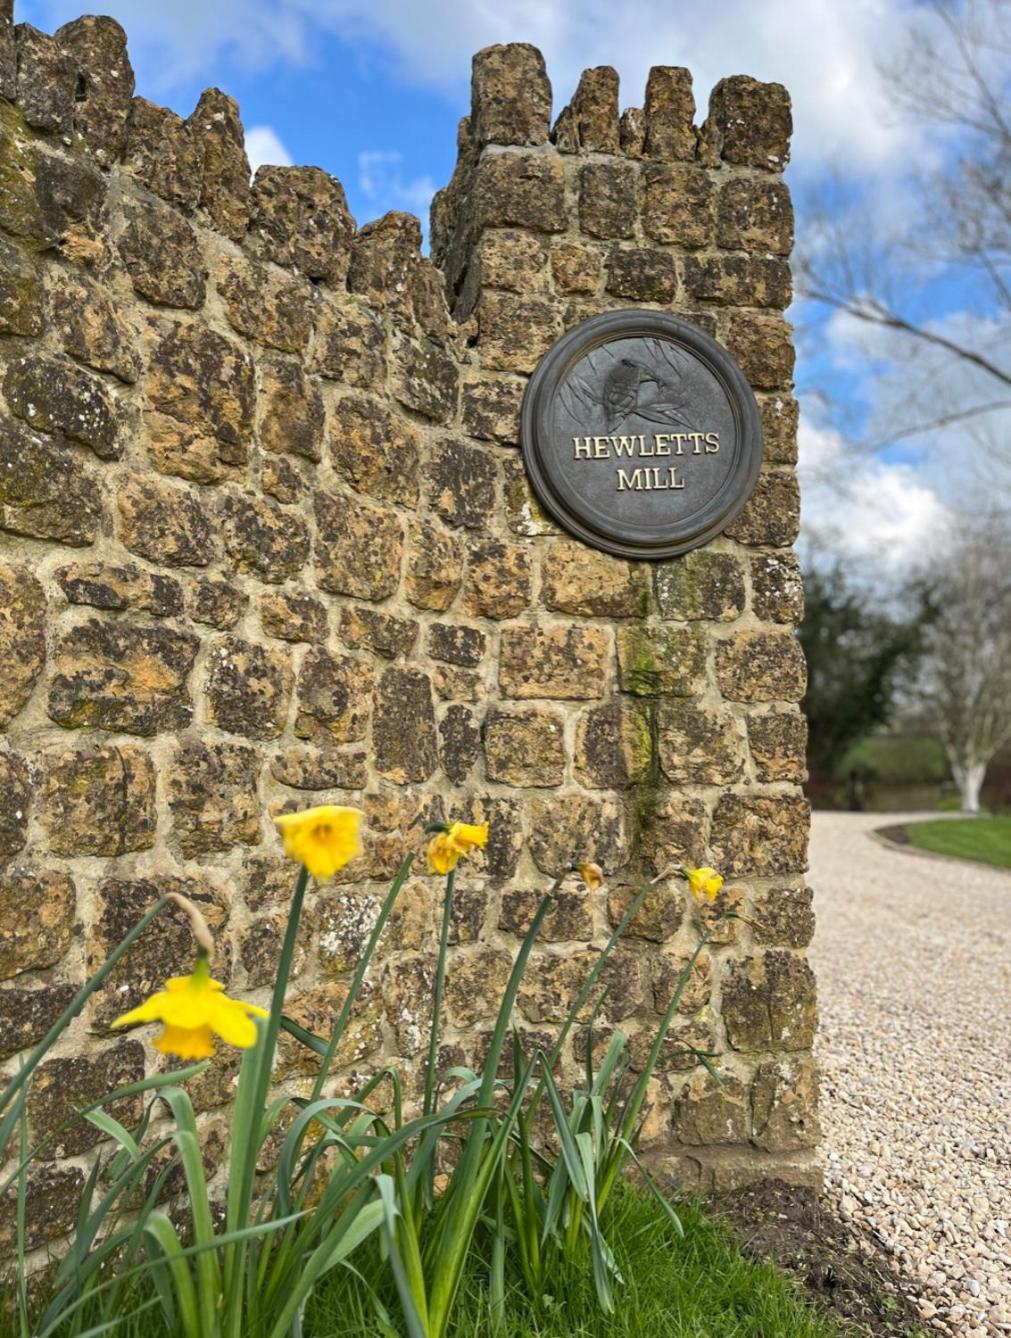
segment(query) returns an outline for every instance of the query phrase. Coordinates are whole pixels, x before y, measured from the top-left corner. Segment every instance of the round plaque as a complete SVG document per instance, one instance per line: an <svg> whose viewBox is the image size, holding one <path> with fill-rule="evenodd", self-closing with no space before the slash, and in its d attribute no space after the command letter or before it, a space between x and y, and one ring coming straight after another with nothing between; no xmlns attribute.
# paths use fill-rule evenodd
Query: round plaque
<svg viewBox="0 0 1011 1338"><path fill-rule="evenodd" d="M754 488L762 457L761 421L755 398L739 366L725 348L698 327L660 311L626 310L587 319L565 334L543 357L528 384L522 408L521 442L526 470L540 503L564 528L593 547L631 558L660 559L697 548L721 532L740 511Z"/></svg>

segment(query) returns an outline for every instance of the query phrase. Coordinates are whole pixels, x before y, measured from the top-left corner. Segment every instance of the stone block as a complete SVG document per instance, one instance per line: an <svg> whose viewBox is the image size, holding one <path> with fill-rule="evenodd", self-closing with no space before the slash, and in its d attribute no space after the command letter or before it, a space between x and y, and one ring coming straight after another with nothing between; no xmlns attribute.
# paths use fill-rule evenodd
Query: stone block
<svg viewBox="0 0 1011 1338"><path fill-rule="evenodd" d="M479 440L492 440L504 445L516 446L519 439L519 416L525 386L523 381L505 376L486 376L477 381L463 384L462 411L463 426L468 435Z"/></svg>
<svg viewBox="0 0 1011 1338"><path fill-rule="evenodd" d="M456 414L459 383L459 373L455 362L440 345L430 339L415 340L397 339L393 346L392 389L397 400L411 411L437 423L448 423Z"/></svg>
<svg viewBox="0 0 1011 1338"><path fill-rule="evenodd" d="M575 747L575 775L588 788L621 789L644 781L652 771L654 752L651 723L646 710L640 703L622 698L587 709L579 715Z"/></svg>
<svg viewBox="0 0 1011 1338"><path fill-rule="evenodd" d="M307 348L312 327L315 302L314 290L307 280L278 275L266 266L258 264L245 257L226 253L221 258L221 270L215 285L224 303L229 322L238 333L268 347L287 353L302 354Z"/></svg>
<svg viewBox="0 0 1011 1338"><path fill-rule="evenodd" d="M649 610L649 579L646 567L628 562L572 541L556 540L547 547L543 560L541 599L547 608L570 614L606 618L643 617Z"/></svg>
<svg viewBox="0 0 1011 1338"><path fill-rule="evenodd" d="M261 166L256 172L252 195L252 226L263 254L284 268L294 268L310 279L324 280L333 285L340 285L347 274L355 226L340 182L316 167Z"/></svg>
<svg viewBox="0 0 1011 1338"><path fill-rule="evenodd" d="M743 612L745 604L744 568L739 558L732 554L700 549L656 565L655 574L657 600L663 618L681 621L727 621L735 619Z"/></svg>
<svg viewBox="0 0 1011 1338"><path fill-rule="evenodd" d="M76 895L74 883L67 874L18 868L0 874L0 979L9 979L27 970L36 970L52 966L60 961L70 946L76 914Z"/></svg>
<svg viewBox="0 0 1011 1338"><path fill-rule="evenodd" d="M606 287L608 292L616 296L646 302L669 303L674 299L678 285L674 258L666 252L645 248L615 248L609 252Z"/></svg>
<svg viewBox="0 0 1011 1338"><path fill-rule="evenodd" d="M628 239L634 237L639 214L638 185L638 171L635 164L618 161L612 162L591 162L583 165L579 173L579 211L580 229L585 235L602 239Z"/></svg>
<svg viewBox="0 0 1011 1338"><path fill-rule="evenodd" d="M711 178L694 166L649 162L643 168L644 188L643 229L652 240L686 249L696 249L712 246L715 224L715 189Z"/></svg>
<svg viewBox="0 0 1011 1338"><path fill-rule="evenodd" d="M33 1144L47 1140L44 1156L49 1160L81 1155L96 1145L103 1137L102 1131L76 1113L81 1107L100 1100L119 1087L139 1081L144 1075L144 1048L137 1040L122 1041L94 1057L67 1057L48 1059L39 1066L31 1083L28 1102L28 1116ZM103 1105L102 1109L129 1128L134 1127L141 1116L142 1098L137 1095Z"/></svg>
<svg viewBox="0 0 1011 1338"><path fill-rule="evenodd" d="M696 134L693 124L695 108L690 71L682 67L655 66L651 69L647 81L644 114L645 135L644 152L649 157L691 162L695 158Z"/></svg>
<svg viewBox="0 0 1011 1338"><path fill-rule="evenodd" d="M463 704L451 704L446 709L439 726L439 760L443 771L453 784L462 784L471 772L481 753L481 731L471 707Z"/></svg>
<svg viewBox="0 0 1011 1338"><path fill-rule="evenodd" d="M744 631L718 643L716 657L716 677L721 691L728 700L753 703L775 701L800 701L806 688L806 667L803 652L798 639L790 632L758 632Z"/></svg>
<svg viewBox="0 0 1011 1338"><path fill-rule="evenodd" d="M315 559L316 579L322 588L331 592L376 601L384 599L394 593L399 583L404 542L400 519L386 507L372 505L360 500L352 506L346 497L318 491L314 496L317 531Z"/></svg>
<svg viewBox="0 0 1011 1338"><path fill-rule="evenodd" d="M158 899L169 893L178 893L197 904L218 944L213 966L214 977L228 986L230 957L222 930L228 918L228 904L225 894L199 879L163 877L127 879L107 878L100 883L87 945L87 970L93 973ZM116 1017L136 1006L160 988L168 978L189 971L196 955L189 918L181 907L170 901L119 961L100 989L91 999L90 1029L104 1033Z"/></svg>
<svg viewBox="0 0 1011 1338"><path fill-rule="evenodd" d="M780 464L795 465L797 461L797 436L799 416L799 405L791 395L785 394L765 394L757 396L762 422L764 459L767 464Z"/></svg>
<svg viewBox="0 0 1011 1338"><path fill-rule="evenodd" d="M510 291L530 293L544 290L548 255L546 240L540 236L526 232L495 228L484 232L477 247L475 272L481 287L506 289Z"/></svg>
<svg viewBox="0 0 1011 1338"><path fill-rule="evenodd" d="M109 169L117 160L125 144L127 123L135 82L127 51L126 32L115 19L88 15L63 25L54 35L61 48L68 53L77 71L73 108L73 125L101 166Z"/></svg>
<svg viewBox="0 0 1011 1338"><path fill-rule="evenodd" d="M530 373L561 333L561 325L556 306L546 300L493 291L482 293L477 310L477 316L482 367L487 370Z"/></svg>
<svg viewBox="0 0 1011 1338"><path fill-rule="evenodd" d="M405 593L409 601L418 608L444 611L452 604L462 581L464 562L462 549L457 539L435 526L412 520L409 527L409 541L405 579Z"/></svg>
<svg viewBox="0 0 1011 1338"><path fill-rule="evenodd" d="M177 747L168 774L168 803L172 818L172 834L183 856L188 859L227 849L239 844L254 845L259 843L261 806L258 791L259 760L254 749L240 745L187 740Z"/></svg>
<svg viewBox="0 0 1011 1338"><path fill-rule="evenodd" d="M469 552L464 588L463 607L469 615L499 620L512 617L523 611L531 602L533 583L533 562L529 545L508 543L493 539L482 541L472 546Z"/></svg>
<svg viewBox="0 0 1011 1338"><path fill-rule="evenodd" d="M27 568L10 564L0 565L0 726L6 725L17 716L29 699L43 667L46 655L45 622L47 601L43 588Z"/></svg>
<svg viewBox="0 0 1011 1338"><path fill-rule="evenodd" d="M726 534L742 543L786 547L794 543L800 531L800 498L798 481L792 472L767 472L760 475L752 494L742 511L727 529Z"/></svg>
<svg viewBox="0 0 1011 1338"><path fill-rule="evenodd" d="M360 606L346 606L341 611L339 630L342 639L349 648L369 650L385 659L395 659L408 655L413 648L418 636L418 622Z"/></svg>
<svg viewBox="0 0 1011 1338"><path fill-rule="evenodd" d="M548 138L551 108L551 89L541 52L526 42L485 47L474 56L472 70L472 97L471 128L476 144L542 145Z"/></svg>
<svg viewBox="0 0 1011 1338"><path fill-rule="evenodd" d="M421 670L406 668L389 668L380 676L375 697L372 737L376 771L396 784L427 780L438 766L438 744L431 683Z"/></svg>
<svg viewBox="0 0 1011 1338"><path fill-rule="evenodd" d="M0 990L0 1057L5 1058L34 1045L43 1038L70 1003L76 991L72 985L55 985L30 989L12 988Z"/></svg>
<svg viewBox="0 0 1011 1338"><path fill-rule="evenodd" d="M512 965L510 954L482 944L454 956L447 971L445 996L448 1015L453 1024L460 1027L472 1027L480 1021L493 1021L498 1014Z"/></svg>
<svg viewBox="0 0 1011 1338"><path fill-rule="evenodd" d="M617 633L619 683L622 691L642 696L693 696L703 691L706 679L707 639L702 627L637 623L619 626Z"/></svg>
<svg viewBox="0 0 1011 1338"><path fill-rule="evenodd" d="M391 412L376 400L353 395L342 398L331 418L329 441L330 453L338 472L357 490L376 498L410 506L417 502L419 487L419 448L417 431L407 420Z"/></svg>
<svg viewBox="0 0 1011 1338"><path fill-rule="evenodd" d="M607 874L623 866L629 854L628 838L622 808L614 797L556 793L550 796L532 798L529 812L529 851L537 866L542 872L557 878L586 860L597 862Z"/></svg>
<svg viewBox="0 0 1011 1338"><path fill-rule="evenodd" d="M602 696L606 685L611 652L611 637L608 628L566 624L560 625L516 626L502 629L499 684L504 697L526 699L543 697L564 700L589 699Z"/></svg>
<svg viewBox="0 0 1011 1338"><path fill-rule="evenodd" d="M214 556L211 522L198 496L185 487L140 476L126 481L117 497L119 537L127 549L153 563L170 566L206 566Z"/></svg>
<svg viewBox="0 0 1011 1338"><path fill-rule="evenodd" d="M453 664L473 668L480 664L485 652L487 641L485 634L477 628L456 624L430 623L426 631L425 654L431 658Z"/></svg>
<svg viewBox="0 0 1011 1338"><path fill-rule="evenodd" d="M161 626L150 626L122 621L108 622L93 618L70 629L58 640L48 703L49 717L65 728L96 728L147 736L163 731L181 730L190 724L194 714L188 681L200 642L193 634Z"/></svg>
<svg viewBox="0 0 1011 1338"><path fill-rule="evenodd" d="M673 1106L673 1132L678 1141L691 1146L707 1147L746 1143L748 1135L748 1110L747 1091L738 1078L731 1075L722 1076L718 1083L706 1072L691 1076L681 1089Z"/></svg>
<svg viewBox="0 0 1011 1338"><path fill-rule="evenodd" d="M227 581L199 576L189 582L186 593L186 610L194 622L214 627L220 630L226 630L234 626L242 615L248 601L246 594Z"/></svg>
<svg viewBox="0 0 1011 1338"><path fill-rule="evenodd" d="M660 944L672 938L678 931L684 919L684 898L679 882L661 882L650 889L624 931L625 936ZM609 923L616 928L626 916L634 899L642 889L642 884L620 884L609 891L607 905Z"/></svg>
<svg viewBox="0 0 1011 1338"><path fill-rule="evenodd" d="M187 123L193 133L201 163L201 184L199 201L216 229L234 241L241 241L246 231L250 217L250 167L244 144L244 134L237 103L232 98L214 87L203 92Z"/></svg>
<svg viewBox="0 0 1011 1338"><path fill-rule="evenodd" d="M594 931L592 899L585 885L574 878L553 893L552 907L542 921L537 941L552 943L581 941L585 942L593 937ZM507 891L503 896L499 919L499 929L522 939L528 932L543 897L543 889L520 888Z"/></svg>
<svg viewBox="0 0 1011 1338"><path fill-rule="evenodd" d="M286 726L292 686L292 674L288 652L280 649L269 649L236 637L218 639L209 649L206 683L207 713L209 722L228 732L259 740L274 738L281 734Z"/></svg>
<svg viewBox="0 0 1011 1338"><path fill-rule="evenodd" d="M743 773L746 750L744 724L725 708L711 707L689 697L662 701L658 714L658 749L661 769L668 780L677 785L726 785L738 780Z"/></svg>
<svg viewBox="0 0 1011 1338"><path fill-rule="evenodd" d="M603 271L602 258L598 249L572 242L558 242L551 252L552 274L556 291L565 294L589 294L598 291Z"/></svg>
<svg viewBox="0 0 1011 1338"><path fill-rule="evenodd" d="M157 837L156 770L148 751L135 746L97 745L78 749L61 748L47 752L42 758L41 814L48 833L47 847L53 854L67 856L115 856L152 847Z"/></svg>
<svg viewBox="0 0 1011 1338"><path fill-rule="evenodd" d="M383 326L376 314L367 308L356 304L339 305L328 297L318 295L316 305L316 336L312 368L324 377L343 382L355 387L369 389L384 382L386 371L386 338Z"/></svg>
<svg viewBox="0 0 1011 1338"><path fill-rule="evenodd" d="M6 859L17 853L26 843L30 801L32 793L28 768L23 757L13 752L5 750L0 752L0 859Z"/></svg>
<svg viewBox="0 0 1011 1338"><path fill-rule="evenodd" d="M136 331L111 292L85 273L51 269L47 277L50 316L65 353L97 370L111 373L125 383L137 382L142 367Z"/></svg>
<svg viewBox="0 0 1011 1338"><path fill-rule="evenodd" d="M609 65L583 70L573 99L558 117L552 136L559 153L577 153L583 151L615 154L619 153L619 81L617 72Z"/></svg>
<svg viewBox="0 0 1011 1338"><path fill-rule="evenodd" d="M766 255L699 256L689 255L684 260L684 282L686 294L691 300L721 305L785 309L792 299L792 279L788 262L780 258Z"/></svg>
<svg viewBox="0 0 1011 1338"><path fill-rule="evenodd" d="M815 920L812 889L808 886L795 887L776 887L756 895L753 902L754 916L753 932L756 943L763 945L803 948L808 946L814 934Z"/></svg>
<svg viewBox="0 0 1011 1338"><path fill-rule="evenodd" d="M310 539L308 528L297 512L284 509L251 491L240 494L226 493L221 500L219 510L223 545L237 571L252 572L266 583L279 583L297 577L310 555Z"/></svg>
<svg viewBox="0 0 1011 1338"><path fill-rule="evenodd" d="M740 175L729 180L720 189L717 218L717 240L721 249L763 254L789 256L793 243L794 214L789 190L784 183L776 179Z"/></svg>
<svg viewBox="0 0 1011 1338"><path fill-rule="evenodd" d="M806 867L810 807L807 800L798 795L783 795L773 797L725 794L719 799L713 818L711 844L712 864L728 877L775 877L802 872Z"/></svg>
<svg viewBox="0 0 1011 1338"><path fill-rule="evenodd" d="M119 439L119 408L115 398L102 381L77 367L68 360L37 354L30 354L8 363L3 387L10 411L37 431L59 434L89 446L100 459L113 459L121 455L122 445Z"/></svg>
<svg viewBox="0 0 1011 1338"><path fill-rule="evenodd" d="M565 768L564 719L558 712L540 709L520 711L510 713L498 710L490 711L484 722L484 747L488 779L517 787L541 786L552 787L563 784Z"/></svg>
<svg viewBox="0 0 1011 1338"><path fill-rule="evenodd" d="M788 162L792 120L789 94L781 84L763 83L748 76L740 75L721 80L713 89L710 97L708 121L704 132L718 148L719 155L725 163L782 172Z"/></svg>
<svg viewBox="0 0 1011 1338"><path fill-rule="evenodd" d="M804 611L804 591L799 562L792 552L756 555L751 561L752 608L757 618L767 622L795 624L802 620Z"/></svg>
<svg viewBox="0 0 1011 1338"><path fill-rule="evenodd" d="M67 135L72 131L77 69L71 54L56 39L26 23L21 23L15 26L17 83L17 104L27 124L37 130Z"/></svg>
<svg viewBox="0 0 1011 1338"><path fill-rule="evenodd" d="M814 974L804 958L783 950L769 950L764 953L730 963L722 988L723 1018L729 1044L739 1051L783 1050L792 1051L809 1049L813 1041L817 1021Z"/></svg>
<svg viewBox="0 0 1011 1338"><path fill-rule="evenodd" d="M328 744L358 742L366 736L373 686L372 670L361 661L350 656L335 654L323 649L312 648L306 655L298 677L295 734L301 737Z"/></svg>
<svg viewBox="0 0 1011 1338"><path fill-rule="evenodd" d="M123 155L125 170L167 203L191 211L199 203L202 181L202 158L200 142L192 127L174 112L138 97L132 100L126 127L126 137Z"/></svg>
<svg viewBox="0 0 1011 1338"><path fill-rule="evenodd" d="M811 1057L791 1055L763 1061L756 1071L751 1087L752 1142L767 1152L787 1152L816 1146L820 1140L818 1113L819 1084L816 1066Z"/></svg>
<svg viewBox="0 0 1011 1338"><path fill-rule="evenodd" d="M494 461L484 450L456 440L446 439L436 444L432 450L427 472L429 483L431 506L445 523L455 528L484 529L495 504L496 480L497 475Z"/></svg>
<svg viewBox="0 0 1011 1338"><path fill-rule="evenodd" d="M39 336L44 327L43 290L40 272L35 261L10 242L0 237L0 334Z"/></svg>
<svg viewBox="0 0 1011 1338"><path fill-rule="evenodd" d="M164 333L153 350L148 368L146 387L149 404L201 434L215 437L231 446L239 446L247 441L252 431L256 391L252 359L237 343L201 325L176 322ZM244 451L236 455L236 463L246 458Z"/></svg>
<svg viewBox="0 0 1011 1338"><path fill-rule="evenodd" d="M196 234L191 226L176 210L160 202L133 202L124 208L125 223L117 242L120 254L138 295L150 302L164 306L197 310L203 305L206 293L207 271Z"/></svg>
<svg viewBox="0 0 1011 1338"><path fill-rule="evenodd" d="M324 406L319 387L315 379L306 375L299 363L273 357L261 364L261 411L259 434L261 444L267 451L292 454L316 462L321 459L324 422Z"/></svg>
<svg viewBox="0 0 1011 1338"><path fill-rule="evenodd" d="M807 728L805 717L798 711L772 711L764 714L749 714L747 722L749 748L759 780L771 782L784 781L799 783L807 779L806 756Z"/></svg>
<svg viewBox="0 0 1011 1338"><path fill-rule="evenodd" d="M786 389L791 387L795 360L795 353L791 336L791 326L778 314L735 311L729 314L723 336L723 341L740 365L746 377L755 389L772 390Z"/></svg>

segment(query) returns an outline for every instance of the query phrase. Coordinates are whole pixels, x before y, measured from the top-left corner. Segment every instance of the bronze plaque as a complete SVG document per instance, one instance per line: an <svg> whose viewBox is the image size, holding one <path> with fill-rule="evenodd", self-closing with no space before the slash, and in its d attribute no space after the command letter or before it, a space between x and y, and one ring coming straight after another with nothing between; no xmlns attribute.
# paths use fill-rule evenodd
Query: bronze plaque
<svg viewBox="0 0 1011 1338"><path fill-rule="evenodd" d="M629 558L660 559L703 545L722 531L744 506L758 477L762 448L760 415L751 388L730 352L698 327L660 311L626 310L589 318L565 334L541 360L527 387L522 410L522 447L526 470L539 501L558 523L591 546Z"/></svg>

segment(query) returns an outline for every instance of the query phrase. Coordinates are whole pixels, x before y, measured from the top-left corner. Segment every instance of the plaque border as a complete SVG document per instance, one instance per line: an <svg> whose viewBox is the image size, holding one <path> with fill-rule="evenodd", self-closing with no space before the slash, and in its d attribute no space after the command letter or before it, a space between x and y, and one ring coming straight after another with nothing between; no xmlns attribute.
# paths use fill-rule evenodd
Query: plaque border
<svg viewBox="0 0 1011 1338"><path fill-rule="evenodd" d="M521 409L520 442L525 469L539 503L566 531L594 548L627 558L657 560L675 556L702 546L720 534L739 514L751 496L760 471L763 449L761 415L752 389L731 353L705 331L687 320L665 312L636 308L605 312L582 321L559 338L539 361L526 387ZM552 485L541 457L540 442L548 438L555 393L571 366L594 348L618 338L638 337L668 337L702 361L724 388L736 422L738 449L733 471L719 492L732 500L720 502L720 493L700 512L676 526L666 526L662 535L644 528L642 541L615 536L587 521Z"/></svg>

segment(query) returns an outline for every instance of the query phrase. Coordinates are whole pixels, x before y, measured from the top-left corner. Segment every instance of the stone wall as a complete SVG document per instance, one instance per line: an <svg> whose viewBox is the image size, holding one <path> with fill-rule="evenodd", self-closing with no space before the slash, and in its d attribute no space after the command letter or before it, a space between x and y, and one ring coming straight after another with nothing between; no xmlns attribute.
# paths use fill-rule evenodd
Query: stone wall
<svg viewBox="0 0 1011 1338"><path fill-rule="evenodd" d="M332 1019L384 886L424 822L441 815L492 822L488 852L463 877L448 986L448 1054L479 1052L510 962L543 888L582 856L598 859L609 877L596 896L570 875L549 918L520 1002L523 1026L550 1032L637 881L677 860L718 864L752 923L728 922L697 972L655 1091L645 1140L656 1158L704 1185L815 1172L814 984L803 953L813 927L805 871L803 663L793 629L800 613L792 335L781 313L790 297L791 202L782 180L791 122L786 91L739 76L719 83L700 130L686 70L654 68L642 108L619 113L615 72L590 69L551 130L551 93L540 54L529 46L492 47L475 57L472 115L461 124L457 172L433 205L432 260L421 256L418 220L395 212L357 230L339 183L315 167L262 167L251 184L236 104L212 88L187 120L136 96L122 30L110 19L82 18L51 36L0 18L0 391L0 724L0 1050L6 1064L41 1035L72 989L160 891L177 886L202 903L222 945L219 970L236 991L261 999L270 983L294 871L282 860L269 813L325 800L362 803L370 823L366 856L310 897L293 1012L320 1030ZM656 565L621 562L569 540L540 513L526 484L516 439L524 380L551 341L583 316L633 304L679 312L718 336L736 355L759 395L766 459L755 495L732 529L704 550ZM144 1040L109 1036L109 1020L190 960L186 927L172 916L145 937L40 1073L30 1112L35 1134L55 1127L74 1101L141 1073L154 1057ZM395 1055L416 1084L435 941L436 882L419 876L408 886L342 1059L359 1071ZM658 885L616 962L603 1022L630 1030L643 1052L700 920L677 881ZM33 1243L59 1231L95 1131L79 1126L51 1146L53 1165L33 1186ZM211 1157L221 1144L236 1065L227 1054L195 1086ZM676 1050L677 1035L724 1054L721 1088ZM283 1078L301 1080L295 1050L283 1052Z"/></svg>

